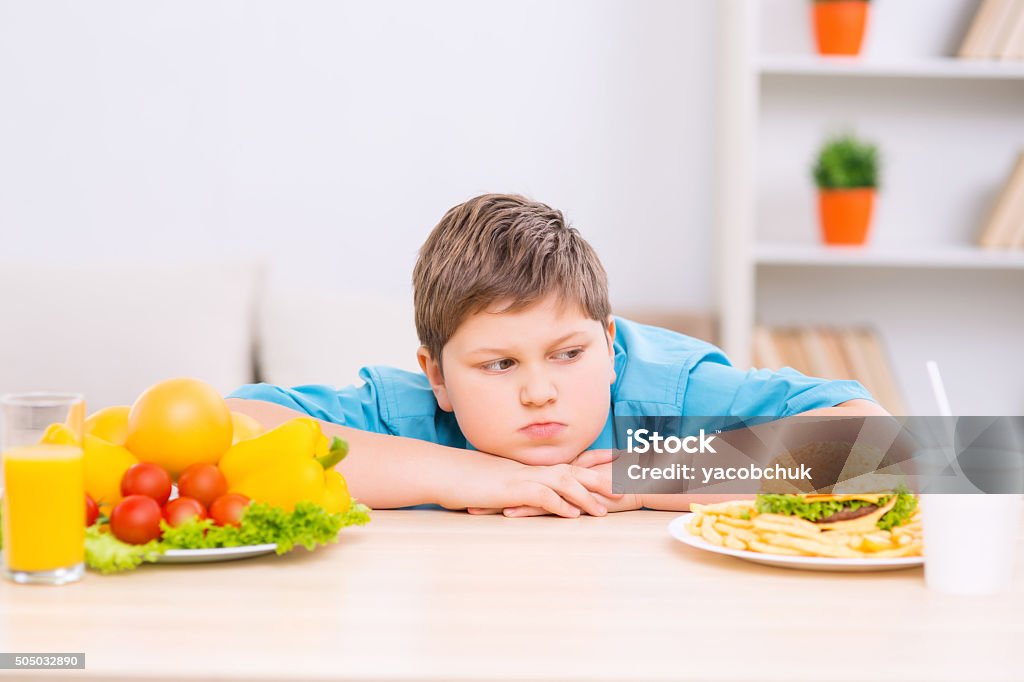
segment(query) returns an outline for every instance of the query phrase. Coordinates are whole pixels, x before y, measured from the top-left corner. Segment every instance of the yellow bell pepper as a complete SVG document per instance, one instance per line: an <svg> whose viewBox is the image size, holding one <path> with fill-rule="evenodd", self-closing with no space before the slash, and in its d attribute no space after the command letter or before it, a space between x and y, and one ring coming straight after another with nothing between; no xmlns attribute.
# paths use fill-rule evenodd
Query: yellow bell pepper
<svg viewBox="0 0 1024 682"><path fill-rule="evenodd" d="M316 452L322 450L321 455L327 452L327 438L323 435L318 422L311 418L302 417L290 420L271 430L254 437L234 443L218 462L218 466L228 482L229 487L251 472L265 467L279 460L295 458L308 459Z"/></svg>
<svg viewBox="0 0 1024 682"><path fill-rule="evenodd" d="M72 430L66 425L62 423L53 423L48 426L40 440L40 444L53 445L79 445L80 443L78 438Z"/></svg>
<svg viewBox="0 0 1024 682"><path fill-rule="evenodd" d="M110 442L88 433L83 439L85 490L99 506L101 513L109 515L114 507L121 501L121 481L128 468L138 463L138 459L124 447Z"/></svg>
<svg viewBox="0 0 1024 682"><path fill-rule="evenodd" d="M322 433L319 423L310 418L296 418L252 439L241 441L231 447L218 464L228 483L228 491L242 494L255 501L266 503L291 511L298 501L307 501L324 506L332 513L346 509L347 488L342 477L333 468L347 454L348 446L344 440L335 437L332 442Z"/></svg>
<svg viewBox="0 0 1024 682"><path fill-rule="evenodd" d="M336 470L331 470L325 471L325 485L323 502L323 506L328 513L345 513L351 508L351 497L344 477Z"/></svg>

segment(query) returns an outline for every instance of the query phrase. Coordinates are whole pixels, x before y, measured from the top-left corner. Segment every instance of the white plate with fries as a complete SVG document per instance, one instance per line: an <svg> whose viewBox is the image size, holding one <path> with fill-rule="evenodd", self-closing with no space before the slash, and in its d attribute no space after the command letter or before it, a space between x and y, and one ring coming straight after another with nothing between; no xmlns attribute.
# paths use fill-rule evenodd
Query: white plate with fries
<svg viewBox="0 0 1024 682"><path fill-rule="evenodd" d="M822 531L802 519L771 514L757 514L751 501L739 501L712 505L693 505L700 509L673 519L668 528L670 534L680 541L695 548L772 566L819 571L877 571L910 568L922 565L919 518L893 531L868 531L853 533Z"/></svg>

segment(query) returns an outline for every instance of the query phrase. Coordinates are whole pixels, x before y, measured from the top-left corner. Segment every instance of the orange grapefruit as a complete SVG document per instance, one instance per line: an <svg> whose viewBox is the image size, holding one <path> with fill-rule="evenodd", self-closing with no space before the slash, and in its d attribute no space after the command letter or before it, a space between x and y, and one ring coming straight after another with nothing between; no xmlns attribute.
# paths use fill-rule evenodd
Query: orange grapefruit
<svg viewBox="0 0 1024 682"><path fill-rule="evenodd" d="M129 413L126 446L140 461L154 463L164 467L174 479L188 466L198 463L216 464L232 443L233 427L231 414L222 396L211 386L199 380L190 378L175 378L158 383L143 392L133 405Z"/></svg>

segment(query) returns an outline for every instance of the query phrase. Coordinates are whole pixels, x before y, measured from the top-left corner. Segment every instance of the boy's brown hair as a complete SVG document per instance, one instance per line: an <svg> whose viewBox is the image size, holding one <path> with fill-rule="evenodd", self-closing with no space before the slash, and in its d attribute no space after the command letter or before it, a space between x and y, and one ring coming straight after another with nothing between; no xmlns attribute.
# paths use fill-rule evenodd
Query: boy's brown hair
<svg viewBox="0 0 1024 682"><path fill-rule="evenodd" d="M498 301L512 301L501 312L513 312L525 308L552 293L559 293L562 304L576 304L585 315L604 324L610 315L607 276L596 253L575 228L569 227L560 211L518 195L484 194L449 209L422 246L413 273L415 322L419 340L440 365L441 350L465 319Z"/></svg>

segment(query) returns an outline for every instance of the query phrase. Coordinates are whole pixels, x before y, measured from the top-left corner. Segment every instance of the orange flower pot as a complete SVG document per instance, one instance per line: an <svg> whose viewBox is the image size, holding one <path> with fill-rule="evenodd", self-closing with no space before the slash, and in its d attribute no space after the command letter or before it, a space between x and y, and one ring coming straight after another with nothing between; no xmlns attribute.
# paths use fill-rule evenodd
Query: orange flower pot
<svg viewBox="0 0 1024 682"><path fill-rule="evenodd" d="M855 188L851 189L819 190L819 207L820 221L824 243L831 245L862 245L866 243L871 222L876 191L872 188Z"/></svg>
<svg viewBox="0 0 1024 682"><path fill-rule="evenodd" d="M814 30L819 54L826 55L839 55L854 56L860 54L870 3L866 0L818 0L812 2Z"/></svg>

